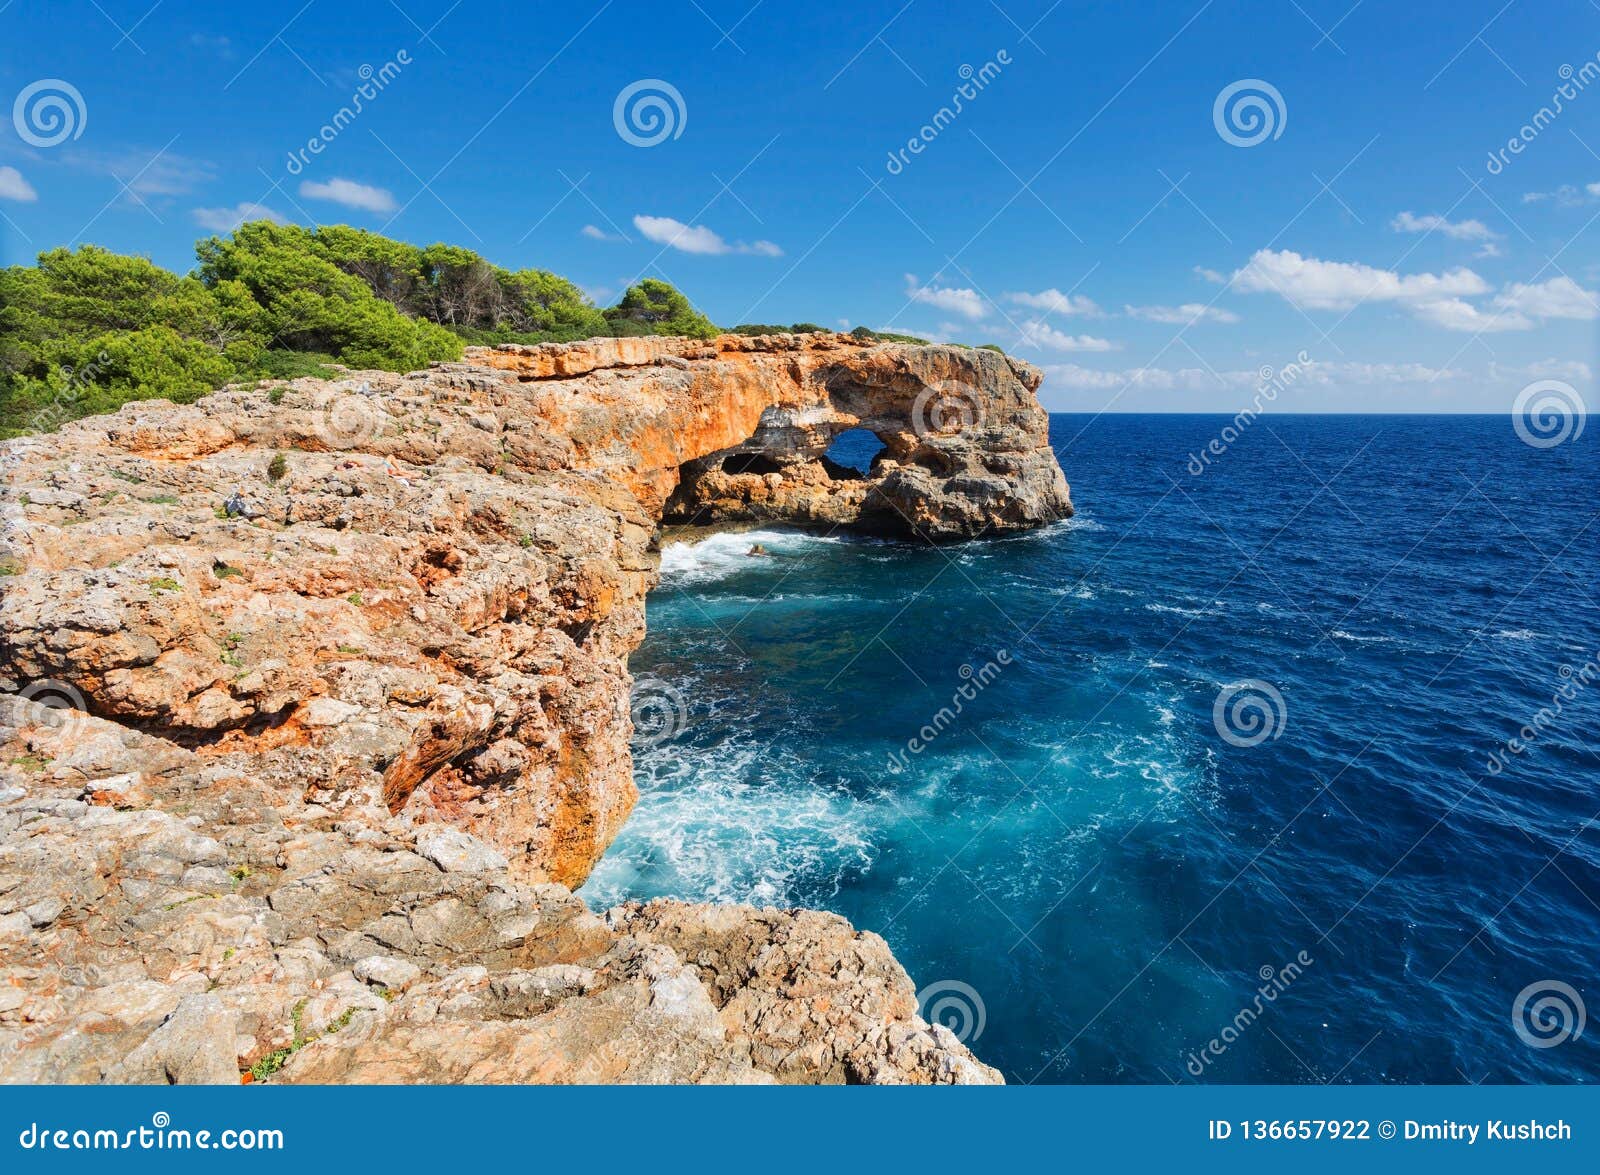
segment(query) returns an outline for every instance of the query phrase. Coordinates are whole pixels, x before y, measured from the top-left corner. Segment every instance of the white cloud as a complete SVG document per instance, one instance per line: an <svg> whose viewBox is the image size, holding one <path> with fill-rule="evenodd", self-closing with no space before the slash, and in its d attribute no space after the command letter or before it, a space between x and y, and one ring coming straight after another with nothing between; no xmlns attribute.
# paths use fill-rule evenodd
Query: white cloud
<svg viewBox="0 0 1600 1175"><path fill-rule="evenodd" d="M1458 298L1421 303L1411 308L1420 319L1451 330L1478 333L1530 330L1544 319L1594 320L1600 317L1600 299L1595 292L1583 289L1568 277L1560 276L1541 283L1509 283L1495 296L1488 308L1481 308Z"/></svg>
<svg viewBox="0 0 1600 1175"><path fill-rule="evenodd" d="M1079 315L1087 317L1098 317L1102 315L1100 307L1087 296L1064 293L1052 287L1036 293L1022 292L1010 292L1004 296L1010 302L1043 312L1065 315Z"/></svg>
<svg viewBox="0 0 1600 1175"><path fill-rule="evenodd" d="M691 226L672 218L637 215L633 219L633 224L647 239L683 252L700 255L723 255L736 253L774 257L783 256L780 246L762 239L751 243L738 242L730 243L714 231L704 226Z"/></svg>
<svg viewBox="0 0 1600 1175"><path fill-rule="evenodd" d="M1488 333L1531 329L1534 323L1523 315L1510 311L1485 312L1458 297L1417 304L1411 310L1421 320L1450 330L1478 333Z"/></svg>
<svg viewBox="0 0 1600 1175"><path fill-rule="evenodd" d="M1458 268L1439 275L1428 273L1406 275L1357 263L1326 261L1301 255L1290 250L1276 251L1263 249L1255 253L1245 267L1233 273L1233 288L1247 292L1274 292L1299 307L1317 309L1347 309L1366 301L1390 301L1414 304L1429 303L1488 292L1488 284L1470 269Z"/></svg>
<svg viewBox="0 0 1600 1175"><path fill-rule="evenodd" d="M1488 241L1496 240L1500 236L1478 220L1473 219L1451 222L1441 215L1433 214L1417 216L1408 211L1403 211L1391 221L1390 226L1393 231L1414 233L1429 232L1439 232L1453 239L1463 240Z"/></svg>
<svg viewBox="0 0 1600 1175"><path fill-rule="evenodd" d="M193 220L202 227L217 233L230 233L247 221L264 219L278 223L286 223L286 219L274 210L253 202L243 202L231 208L197 208L192 211Z"/></svg>
<svg viewBox="0 0 1600 1175"><path fill-rule="evenodd" d="M988 312L988 307L983 298L974 290L966 288L919 286L914 275L906 273L907 296L912 301L931 305L972 320L982 319Z"/></svg>
<svg viewBox="0 0 1600 1175"><path fill-rule="evenodd" d="M1098 370L1071 364L1045 364L1046 389L1057 387L1114 392L1126 387L1162 391L1252 390L1263 384L1263 375L1258 369L1217 371L1206 368L1173 369L1154 367L1118 370ZM1463 378L1468 374L1458 369L1434 368L1418 363L1313 362L1301 366L1297 386L1385 386L1434 383L1441 380Z"/></svg>
<svg viewBox="0 0 1600 1175"><path fill-rule="evenodd" d="M1034 346L1064 352L1106 352L1118 349L1116 344L1106 339L1088 335L1073 336L1060 331L1041 321L1033 321L1021 325L1019 342L1025 346Z"/></svg>
<svg viewBox="0 0 1600 1175"><path fill-rule="evenodd" d="M1523 193L1522 200L1524 204L1549 201L1563 207L1581 206L1592 199L1600 196L1600 182L1586 184L1581 188L1572 184L1564 184L1551 191Z"/></svg>
<svg viewBox="0 0 1600 1175"><path fill-rule="evenodd" d="M0 198L21 202L33 202L37 200L37 192L27 181L16 168L5 166L0 168Z"/></svg>
<svg viewBox="0 0 1600 1175"><path fill-rule="evenodd" d="M1179 306L1125 306L1125 313L1132 318L1177 325L1186 325L1201 321L1208 321L1227 324L1239 323L1239 316L1223 308L1197 303L1187 303Z"/></svg>
<svg viewBox="0 0 1600 1175"><path fill-rule="evenodd" d="M393 195L384 189L341 178L335 178L325 183L303 181L298 190L302 196L314 199L323 199L361 210L377 213L391 212L398 208Z"/></svg>
<svg viewBox="0 0 1600 1175"><path fill-rule="evenodd" d="M1600 301L1595 292L1583 289L1567 276L1560 276L1541 283L1527 284L1509 283L1494 300L1494 305L1502 310L1535 318L1555 318L1581 320L1590 320L1600 317Z"/></svg>
<svg viewBox="0 0 1600 1175"><path fill-rule="evenodd" d="M1213 269L1197 265L1193 267L1193 272L1205 280L1214 284L1226 284L1228 277Z"/></svg>
<svg viewBox="0 0 1600 1175"><path fill-rule="evenodd" d="M1521 366L1503 365L1493 362L1489 363L1489 375L1492 380L1513 379L1560 379L1570 381L1589 382L1593 377L1593 372L1589 364L1577 360L1549 358Z"/></svg>

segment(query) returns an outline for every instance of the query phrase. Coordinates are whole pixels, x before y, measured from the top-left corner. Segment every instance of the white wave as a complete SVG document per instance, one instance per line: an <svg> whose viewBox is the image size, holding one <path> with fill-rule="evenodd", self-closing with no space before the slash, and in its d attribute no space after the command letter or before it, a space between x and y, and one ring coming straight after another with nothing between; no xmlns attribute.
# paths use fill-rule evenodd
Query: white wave
<svg viewBox="0 0 1600 1175"><path fill-rule="evenodd" d="M833 537L786 530L748 530L733 532L719 532L695 541L677 541L666 543L661 552L661 570L664 582L676 585L702 584L772 566L764 557L750 555L751 548L758 544L779 559L799 557L820 544L838 543L842 540Z"/></svg>
<svg viewBox="0 0 1600 1175"><path fill-rule="evenodd" d="M1357 634L1341 629L1333 629L1329 635L1335 638L1360 643L1396 643L1396 638L1383 635Z"/></svg>
<svg viewBox="0 0 1600 1175"><path fill-rule="evenodd" d="M1511 640L1528 640L1536 638L1538 634L1531 629L1500 630L1495 633L1496 638Z"/></svg>
<svg viewBox="0 0 1600 1175"><path fill-rule="evenodd" d="M1153 612L1174 614L1192 618L1218 614L1214 609L1206 608L1190 608L1179 606L1156 603L1146 603L1143 608Z"/></svg>
<svg viewBox="0 0 1600 1175"><path fill-rule="evenodd" d="M597 909L636 896L643 890L701 901L789 905L830 886L836 891L848 874L871 868L882 813L875 804L823 784L806 784L798 777L797 764L768 745L740 743L685 756L642 756L638 772L641 796L620 837L600 862L580 893Z"/></svg>

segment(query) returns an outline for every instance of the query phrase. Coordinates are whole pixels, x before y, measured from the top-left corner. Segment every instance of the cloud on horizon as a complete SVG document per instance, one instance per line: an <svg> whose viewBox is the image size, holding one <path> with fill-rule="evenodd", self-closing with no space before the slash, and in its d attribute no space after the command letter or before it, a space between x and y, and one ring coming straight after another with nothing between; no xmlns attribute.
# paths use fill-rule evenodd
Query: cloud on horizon
<svg viewBox="0 0 1600 1175"><path fill-rule="evenodd" d="M776 257L784 255L782 249L772 241L760 240L751 243L729 242L710 228L701 225L691 226L673 218L637 215L633 217L633 225L649 240L685 253L697 255L719 255L740 254Z"/></svg>
<svg viewBox="0 0 1600 1175"><path fill-rule="evenodd" d="M1152 305L1148 306L1125 306L1124 311L1129 317L1166 324L1189 325L1202 321L1207 321L1225 324L1234 324L1241 321L1240 316L1224 308L1198 303L1186 303L1179 306Z"/></svg>
<svg viewBox="0 0 1600 1175"><path fill-rule="evenodd" d="M1033 321L1021 324L1019 341L1022 346L1032 346L1062 352L1107 352L1120 349L1118 344L1106 339L1085 334L1074 336L1058 330L1041 321Z"/></svg>
<svg viewBox="0 0 1600 1175"><path fill-rule="evenodd" d="M243 202L231 208L195 208L192 212L193 219L201 227L217 233L231 233L244 222L263 219L282 224L287 223L287 219L273 209L254 202Z"/></svg>
<svg viewBox="0 0 1600 1175"><path fill-rule="evenodd" d="M1009 292L1004 295L1007 301L1045 313L1099 317L1104 313L1093 300L1085 296L1062 292L1052 287L1036 293L1022 292Z"/></svg>
<svg viewBox="0 0 1600 1175"><path fill-rule="evenodd" d="M335 178L326 182L302 181L298 192L304 197L329 201L363 211L382 213L395 211L398 206L392 194L385 189L342 178Z"/></svg>
<svg viewBox="0 0 1600 1175"><path fill-rule="evenodd" d="M915 275L906 273L907 296L911 301L932 306L974 321L984 318L988 313L988 305L981 295L969 288L927 286L919 285Z"/></svg>

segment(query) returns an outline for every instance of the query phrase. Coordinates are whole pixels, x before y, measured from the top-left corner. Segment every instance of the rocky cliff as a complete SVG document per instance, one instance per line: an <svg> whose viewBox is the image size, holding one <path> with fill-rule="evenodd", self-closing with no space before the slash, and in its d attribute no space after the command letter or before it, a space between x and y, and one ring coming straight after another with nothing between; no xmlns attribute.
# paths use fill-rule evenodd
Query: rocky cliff
<svg viewBox="0 0 1600 1175"><path fill-rule="evenodd" d="M1036 370L996 353L947 347L865 346L841 335L647 339L482 350L424 372L227 389L188 407L153 401L4 447L5 512L0 540L0 670L14 694L0 720L0 945L0 1074L15 1080L218 1079L237 1061L279 1080L992 1080L951 1035L917 1018L912 987L881 941L825 914L653 905L594 917L572 895L632 808L628 655L642 637L659 522L763 519L952 539L1039 525L1071 513L1065 483L1047 444ZM886 445L864 477L824 457L835 434L859 425Z"/></svg>

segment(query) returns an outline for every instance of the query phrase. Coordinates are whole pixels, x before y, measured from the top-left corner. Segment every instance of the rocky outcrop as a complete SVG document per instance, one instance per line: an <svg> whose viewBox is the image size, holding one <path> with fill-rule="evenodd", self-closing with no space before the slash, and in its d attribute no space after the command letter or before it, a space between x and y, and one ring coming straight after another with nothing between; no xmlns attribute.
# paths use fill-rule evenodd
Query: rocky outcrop
<svg viewBox="0 0 1600 1175"><path fill-rule="evenodd" d="M395 818L377 801L345 807L338 815L303 801L297 787L234 776L205 754L111 723L8 697L0 700L0 752L8 766L0 783L0 1082L218 1083L248 1079L284 1082L885 1082L940 1083L997 1081L948 1030L920 1019L912 984L881 940L830 914L656 902L595 915L563 885L518 883L501 853L454 827ZM107 782L139 778L139 790Z"/></svg>
<svg viewBox="0 0 1600 1175"><path fill-rule="evenodd" d="M1 449L0 672L21 700L62 707L56 722L14 717L4 731L0 930L12 933L15 963L43 958L38 941L58 934L79 980L98 967L100 983L53 982L71 992L47 1015L32 995L8 1009L0 986L0 1023L62 1024L64 1032L121 1039L134 1069L96 1070L104 1053L30 1049L22 1074L156 1080L162 1074L216 1074L217 1057L189 1048L232 1012L212 999L171 1006L150 994L149 1015L123 1030L87 1021L118 946L131 953L116 983L158 984L175 996L257 981L229 978L201 941L249 934L283 999L306 999L307 1025L360 1004L409 1042L394 1053L435 1059L426 1068L379 1060L382 1041L320 1037L284 1069L368 1079L377 1063L467 1079L577 1079L551 1057L607 1024L651 1021L659 1000L682 1009L666 1027L700 1043L663 1054L656 1035L634 1037L598 1077L734 1079L735 1072L793 1080L958 1079L980 1073L959 1046L917 1021L907 982L879 941L822 916L744 912L725 930L746 954L685 934L701 914L616 915L610 927L581 910L564 887L578 886L620 827L633 803L627 658L642 636L661 520L760 519L858 527L941 540L1036 526L1072 509L1033 393L1039 373L1000 354L947 347L864 346L844 336L651 338L473 351L461 362L407 375L356 371L341 380L231 388L188 406L146 402ZM747 971L746 956L827 964L844 986L818 997L786 995ZM848 427L871 428L887 447L866 477L850 477L823 456L832 437ZM497 992L556 981L540 968L575 966L599 976L525 1016L506 1010L532 1006ZM506 931L497 918L567 929L576 944L545 951L496 946ZM454 1019L521 1039L535 1019L545 1044L485 1053ZM391 1001L370 994L417 968L423 986ZM362 944L328 937L403 924L412 930ZM48 894L30 888L42 869L55 883Z"/></svg>

